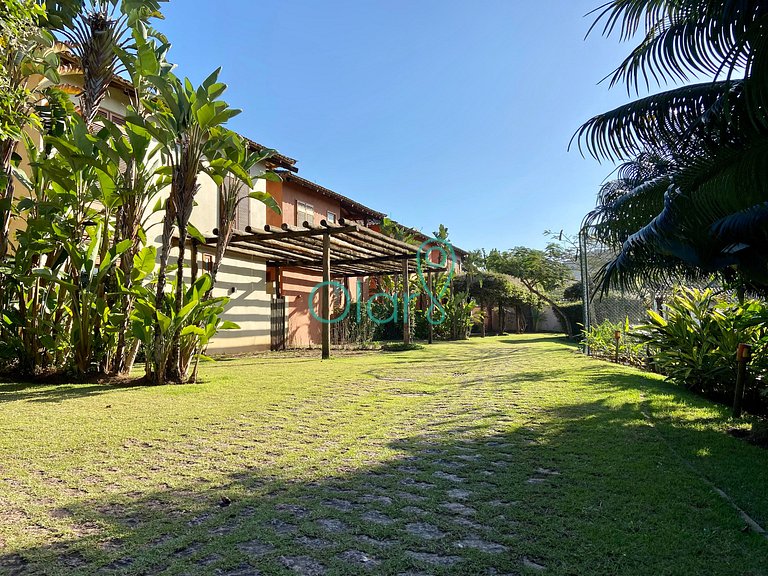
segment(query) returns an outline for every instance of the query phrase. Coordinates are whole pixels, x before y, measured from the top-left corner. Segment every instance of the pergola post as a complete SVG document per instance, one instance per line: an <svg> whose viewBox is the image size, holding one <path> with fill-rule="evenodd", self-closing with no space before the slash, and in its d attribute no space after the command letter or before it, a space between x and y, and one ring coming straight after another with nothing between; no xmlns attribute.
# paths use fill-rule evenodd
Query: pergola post
<svg viewBox="0 0 768 576"><path fill-rule="evenodd" d="M410 325L410 313L409 315L410 303L409 274L408 260L403 260L402 266L403 286L403 343L407 346L411 344Z"/></svg>
<svg viewBox="0 0 768 576"><path fill-rule="evenodd" d="M193 284L197 280L198 274L198 241L195 239L193 239L191 245L190 257L191 281Z"/></svg>
<svg viewBox="0 0 768 576"><path fill-rule="evenodd" d="M428 271L427 273L428 289L430 293L429 295L428 322L428 343L433 345L434 333L434 328L433 319L432 315L434 311L433 300L433 279L432 272Z"/></svg>
<svg viewBox="0 0 768 576"><path fill-rule="evenodd" d="M323 283L321 291L321 317L324 321L321 323L322 339L322 359L330 359L330 337L331 333L330 318L330 309L331 253L331 240L329 232L323 235L322 277Z"/></svg>

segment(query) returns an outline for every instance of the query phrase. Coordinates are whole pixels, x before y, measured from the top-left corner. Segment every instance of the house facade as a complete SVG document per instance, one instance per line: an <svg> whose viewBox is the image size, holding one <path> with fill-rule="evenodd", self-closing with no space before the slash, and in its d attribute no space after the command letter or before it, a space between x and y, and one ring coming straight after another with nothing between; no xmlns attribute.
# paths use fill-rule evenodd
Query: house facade
<svg viewBox="0 0 768 576"><path fill-rule="evenodd" d="M303 228L305 222L309 225L318 225L324 220L332 224L344 221L375 229L385 215L340 194L286 170L279 170L282 182L267 182L266 189L281 206L282 215L268 210L266 224L278 227L284 224ZM285 346L292 348L319 346L321 342L321 323L312 315L311 310L319 311L317 297L314 302L310 301L312 289L322 281L321 275L316 272L295 268L271 271L270 278L274 283L273 296L284 299L286 324ZM353 300L366 295L357 293L358 282L346 277L341 282ZM368 278L359 278L361 286L368 287ZM336 303L339 303L340 295L336 293Z"/></svg>
<svg viewBox="0 0 768 576"><path fill-rule="evenodd" d="M207 351L212 354L236 354L270 349L274 343L274 321L276 310L284 314L283 346L296 348L320 346L322 323L310 311L319 311L319 297L310 302L311 291L323 280L319 272L298 267L270 268L265 259L239 247L229 247L219 270L214 296L226 296L231 300L223 317L238 324L240 329L219 332ZM261 201L248 198L239 203L235 229L242 234L247 230L263 230L267 226L279 229L284 224L292 227L319 226L323 221L335 226L342 222L378 231L386 215L296 174L296 160L277 154L265 162L252 168L252 176L258 176L268 170L279 174L281 181L255 180L257 190L269 193L281 208L281 214L268 209ZM216 183L202 172L198 177L199 189L190 221L205 237L214 237L218 222L218 191ZM125 79L115 77L101 106L101 116L118 125L124 124L133 88ZM368 277L353 278L338 278L354 301L365 299L377 283ZM187 251L201 272L209 272L213 266L215 246L201 245ZM83 82L76 67L65 53L62 58L62 82L75 89ZM159 212L148 216L147 239L150 244L160 246L163 214ZM267 148L249 140L254 151ZM335 304L341 303L341 294L335 294Z"/></svg>

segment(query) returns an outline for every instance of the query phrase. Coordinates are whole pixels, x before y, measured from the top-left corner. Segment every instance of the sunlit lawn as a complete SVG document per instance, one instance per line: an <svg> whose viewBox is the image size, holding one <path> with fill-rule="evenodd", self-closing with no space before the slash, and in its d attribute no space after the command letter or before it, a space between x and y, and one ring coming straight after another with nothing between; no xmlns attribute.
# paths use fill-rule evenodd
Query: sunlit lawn
<svg viewBox="0 0 768 576"><path fill-rule="evenodd" d="M580 356L566 343L548 336L521 336L442 344L406 353L349 355L325 362L305 355L268 355L204 365L198 385L163 387L53 386L0 385L0 574L124 573L129 574L392 574L747 575L768 574L768 539L744 529L745 523L700 475L721 489L762 526L768 524L768 452L728 436L727 410L686 394L655 377Z"/></svg>

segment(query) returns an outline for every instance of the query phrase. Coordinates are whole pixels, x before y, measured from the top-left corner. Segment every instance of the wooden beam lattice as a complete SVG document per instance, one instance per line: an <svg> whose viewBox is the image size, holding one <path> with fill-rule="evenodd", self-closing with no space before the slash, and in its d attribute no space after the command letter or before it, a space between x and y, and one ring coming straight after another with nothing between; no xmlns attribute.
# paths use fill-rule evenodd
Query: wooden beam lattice
<svg viewBox="0 0 768 576"><path fill-rule="evenodd" d="M249 227L244 230L234 230L230 245L233 249L265 260L268 266L283 269L298 269L324 273L326 265L330 266L329 275L338 278L399 274L407 269L412 273L416 271L415 262L418 256L418 247L386 236L380 233L342 219L336 224L322 220L319 226L304 222L300 228L284 224L279 227L266 225L262 230ZM206 245L216 244L218 231L214 229L214 236L206 238Z"/></svg>

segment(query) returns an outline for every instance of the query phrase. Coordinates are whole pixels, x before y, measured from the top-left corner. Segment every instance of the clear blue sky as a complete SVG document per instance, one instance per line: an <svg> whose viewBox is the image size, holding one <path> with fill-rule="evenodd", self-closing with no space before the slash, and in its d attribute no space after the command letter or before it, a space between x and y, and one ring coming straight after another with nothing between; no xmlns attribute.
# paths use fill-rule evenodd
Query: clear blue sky
<svg viewBox="0 0 768 576"><path fill-rule="evenodd" d="M230 87L225 98L244 113L232 121L232 129L298 160L301 175L430 234L441 222L448 226L453 243L465 249L546 245L545 228L575 233L583 216L593 205L598 186L613 168L566 149L572 134L584 120L627 101L626 89L597 83L620 63L631 47L595 34L583 40L593 18L584 16L604 0L472 0L172 0L165 8L166 20L157 25L173 42L170 58L179 65L178 73L198 82L217 66L223 66L222 78Z"/></svg>

